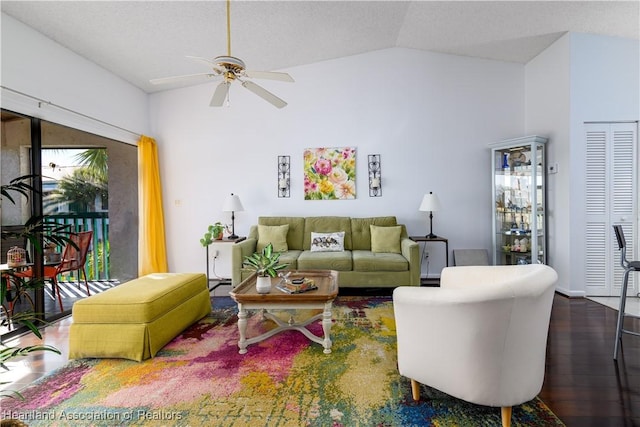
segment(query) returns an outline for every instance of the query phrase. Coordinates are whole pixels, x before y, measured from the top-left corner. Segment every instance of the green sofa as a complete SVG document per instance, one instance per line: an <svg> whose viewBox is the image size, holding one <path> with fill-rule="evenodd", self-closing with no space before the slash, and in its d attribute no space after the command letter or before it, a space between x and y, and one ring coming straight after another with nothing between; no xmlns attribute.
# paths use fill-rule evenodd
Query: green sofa
<svg viewBox="0 0 640 427"><path fill-rule="evenodd" d="M274 249L281 252L280 262L289 264L288 269L329 269L338 271L339 287L379 287L420 286L420 257L418 244L409 238L405 226L397 223L395 216L360 218L329 216L319 217L259 217L258 224L251 227L247 239L234 245L232 249L232 286L236 286L254 272L243 266L244 259L269 243L274 243ZM312 233L337 233L343 235L343 250L325 251L319 248L316 234L312 242Z"/></svg>

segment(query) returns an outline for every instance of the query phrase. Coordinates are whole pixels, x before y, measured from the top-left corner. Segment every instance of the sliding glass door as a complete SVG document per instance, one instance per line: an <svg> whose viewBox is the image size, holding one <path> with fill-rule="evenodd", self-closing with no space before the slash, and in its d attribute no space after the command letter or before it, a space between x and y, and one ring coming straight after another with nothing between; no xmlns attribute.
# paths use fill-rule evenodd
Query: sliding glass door
<svg viewBox="0 0 640 427"><path fill-rule="evenodd" d="M45 268L56 264L51 260L64 251L64 245L46 246L47 257L23 239L15 237L34 216L44 216L47 221L66 226L71 232L92 231L93 237L84 268L91 293L97 293L135 277L137 273L137 150L134 146L52 123L2 110L2 136L0 172L3 188L16 178L22 176L33 176L26 181L37 191L28 191L23 194L11 192L12 201L3 194L1 211L3 236L2 243L2 263L6 264L7 251L14 246L28 249L28 268L38 277L44 277ZM16 286L8 282L11 292L6 295L12 299L3 303L6 308L0 314L5 321L1 332L3 339L15 332L17 326L6 322L7 315L27 310L43 313L43 317L50 320L69 314L74 301L87 296L83 275L75 270L57 275L63 310L59 307L57 295L49 281L18 296Z"/></svg>

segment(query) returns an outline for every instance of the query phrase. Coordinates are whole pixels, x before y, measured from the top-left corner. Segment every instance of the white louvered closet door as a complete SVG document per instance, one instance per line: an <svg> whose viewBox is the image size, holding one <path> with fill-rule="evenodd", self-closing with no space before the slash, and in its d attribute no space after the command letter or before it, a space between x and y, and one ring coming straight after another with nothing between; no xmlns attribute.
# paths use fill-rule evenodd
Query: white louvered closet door
<svg viewBox="0 0 640 427"><path fill-rule="evenodd" d="M637 123L586 123L585 128L586 156L586 226L585 242L586 292L588 296L619 296L623 274L623 270L620 266L620 255L612 226L620 224L623 228L627 242L627 259L634 261L638 246L638 198ZM638 278L630 274L628 295L635 295L638 291Z"/></svg>

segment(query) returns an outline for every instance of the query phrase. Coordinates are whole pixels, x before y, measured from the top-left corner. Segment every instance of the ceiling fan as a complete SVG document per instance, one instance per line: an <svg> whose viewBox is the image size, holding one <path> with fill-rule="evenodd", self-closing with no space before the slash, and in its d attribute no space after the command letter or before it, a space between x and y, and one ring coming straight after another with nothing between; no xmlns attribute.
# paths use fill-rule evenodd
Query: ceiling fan
<svg viewBox="0 0 640 427"><path fill-rule="evenodd" d="M227 0L226 11L227 9L227 55L215 57L211 60L207 58L187 56L187 58L204 63L212 68L212 72L185 75L153 79L149 80L151 84L164 84L187 80L197 79L205 77L210 78L222 77L222 82L218 84L211 99L210 106L214 107L218 107L223 105L228 96L230 86L235 81L240 82L242 86L278 108L284 108L288 103L250 80L246 80L246 78L268 79L286 82L295 82L289 74L281 72L257 71L252 71L246 70L244 61L236 57L231 56L230 13L230 0Z"/></svg>

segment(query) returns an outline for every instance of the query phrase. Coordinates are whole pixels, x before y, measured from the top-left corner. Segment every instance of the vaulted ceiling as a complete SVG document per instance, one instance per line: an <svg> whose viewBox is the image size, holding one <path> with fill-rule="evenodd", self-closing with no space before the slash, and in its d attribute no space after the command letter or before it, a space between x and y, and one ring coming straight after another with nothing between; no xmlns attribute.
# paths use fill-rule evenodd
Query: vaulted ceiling
<svg viewBox="0 0 640 427"><path fill-rule="evenodd" d="M640 10L638 1L329 1L235 1L231 1L231 54L243 59L250 70L277 70L392 47L402 47L521 63L526 63L568 31L640 39ZM155 86L148 83L151 78L206 72L206 65L185 59L186 55L212 58L227 53L226 1L4 1L0 2L2 11L149 93L177 86ZM403 69L402 64L380 64L380 67L397 67L400 75L411 75L411 70ZM46 72L47 64L42 64L42 72Z"/></svg>

